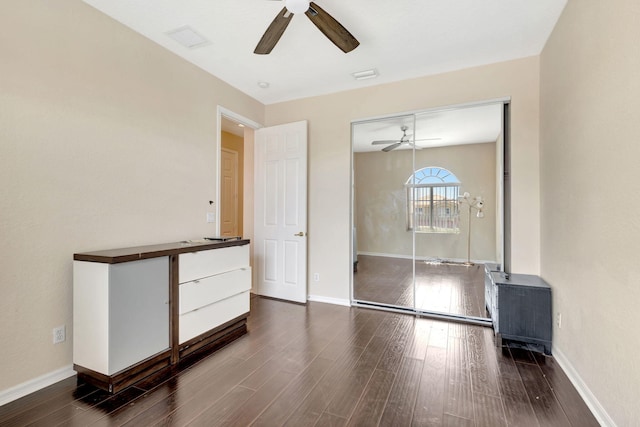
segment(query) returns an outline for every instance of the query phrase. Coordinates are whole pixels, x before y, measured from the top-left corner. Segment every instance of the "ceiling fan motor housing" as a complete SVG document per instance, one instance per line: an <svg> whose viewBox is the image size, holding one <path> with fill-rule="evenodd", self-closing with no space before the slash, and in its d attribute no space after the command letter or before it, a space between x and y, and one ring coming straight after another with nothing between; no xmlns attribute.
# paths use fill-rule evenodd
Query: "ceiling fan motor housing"
<svg viewBox="0 0 640 427"><path fill-rule="evenodd" d="M285 6L288 11L294 14L298 14L305 13L309 8L310 0L285 0Z"/></svg>

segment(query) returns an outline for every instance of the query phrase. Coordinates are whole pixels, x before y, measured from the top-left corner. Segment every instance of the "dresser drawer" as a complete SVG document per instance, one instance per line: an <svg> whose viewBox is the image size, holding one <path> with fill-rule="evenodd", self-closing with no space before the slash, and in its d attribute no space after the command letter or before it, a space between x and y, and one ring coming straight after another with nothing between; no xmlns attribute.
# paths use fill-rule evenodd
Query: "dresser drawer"
<svg viewBox="0 0 640 427"><path fill-rule="evenodd" d="M196 310L185 313L179 317L179 343L181 344L226 322L248 312L250 308L250 299L249 292L247 291L242 293L206 306Z"/></svg>
<svg viewBox="0 0 640 427"><path fill-rule="evenodd" d="M183 283L226 272L249 266L249 245L243 245L241 246L233 246L224 248L207 250L181 254L179 256L179 282Z"/></svg>
<svg viewBox="0 0 640 427"><path fill-rule="evenodd" d="M232 296L250 290L251 284L251 268L244 268L212 276L179 285L179 313L183 314Z"/></svg>

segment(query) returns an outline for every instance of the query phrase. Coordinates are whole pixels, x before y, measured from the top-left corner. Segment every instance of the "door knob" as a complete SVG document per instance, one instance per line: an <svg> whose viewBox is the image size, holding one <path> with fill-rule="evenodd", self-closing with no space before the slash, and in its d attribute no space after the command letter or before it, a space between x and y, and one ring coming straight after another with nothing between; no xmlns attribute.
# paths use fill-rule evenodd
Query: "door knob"
<svg viewBox="0 0 640 427"><path fill-rule="evenodd" d="M296 236L302 237L306 234L304 232L300 232L293 235Z"/></svg>

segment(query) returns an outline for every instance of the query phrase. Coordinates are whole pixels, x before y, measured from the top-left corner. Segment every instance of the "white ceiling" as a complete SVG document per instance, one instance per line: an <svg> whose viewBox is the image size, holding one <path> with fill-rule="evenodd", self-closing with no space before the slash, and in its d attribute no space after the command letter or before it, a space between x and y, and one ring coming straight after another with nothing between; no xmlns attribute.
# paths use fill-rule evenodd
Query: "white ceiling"
<svg viewBox="0 0 640 427"><path fill-rule="evenodd" d="M329 13L353 34L362 44L346 55L336 47L303 15L295 15L280 41L269 55L256 55L252 52L265 30L284 5L284 1L272 0L84 0L89 4L259 101L266 104L336 92L539 54L565 5L566 0L316 0L317 4ZM208 44L191 49L181 45L166 34L171 31L187 25L209 40ZM356 82L351 73L376 68L380 77ZM258 86L259 81L270 83L267 89Z"/></svg>

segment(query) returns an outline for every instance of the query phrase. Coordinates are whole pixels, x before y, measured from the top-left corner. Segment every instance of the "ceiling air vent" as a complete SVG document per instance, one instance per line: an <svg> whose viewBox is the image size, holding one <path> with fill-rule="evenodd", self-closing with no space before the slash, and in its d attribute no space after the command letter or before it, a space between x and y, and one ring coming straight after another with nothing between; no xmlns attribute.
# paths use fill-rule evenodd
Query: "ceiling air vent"
<svg viewBox="0 0 640 427"><path fill-rule="evenodd" d="M364 80L378 77L378 73L376 69L368 69L370 70L365 70L357 72L352 73L352 76L357 80Z"/></svg>
<svg viewBox="0 0 640 427"><path fill-rule="evenodd" d="M180 28L169 31L166 34L173 39L182 45L186 47L191 49L203 46L210 44L210 41L205 38L198 33L189 26L185 26Z"/></svg>

